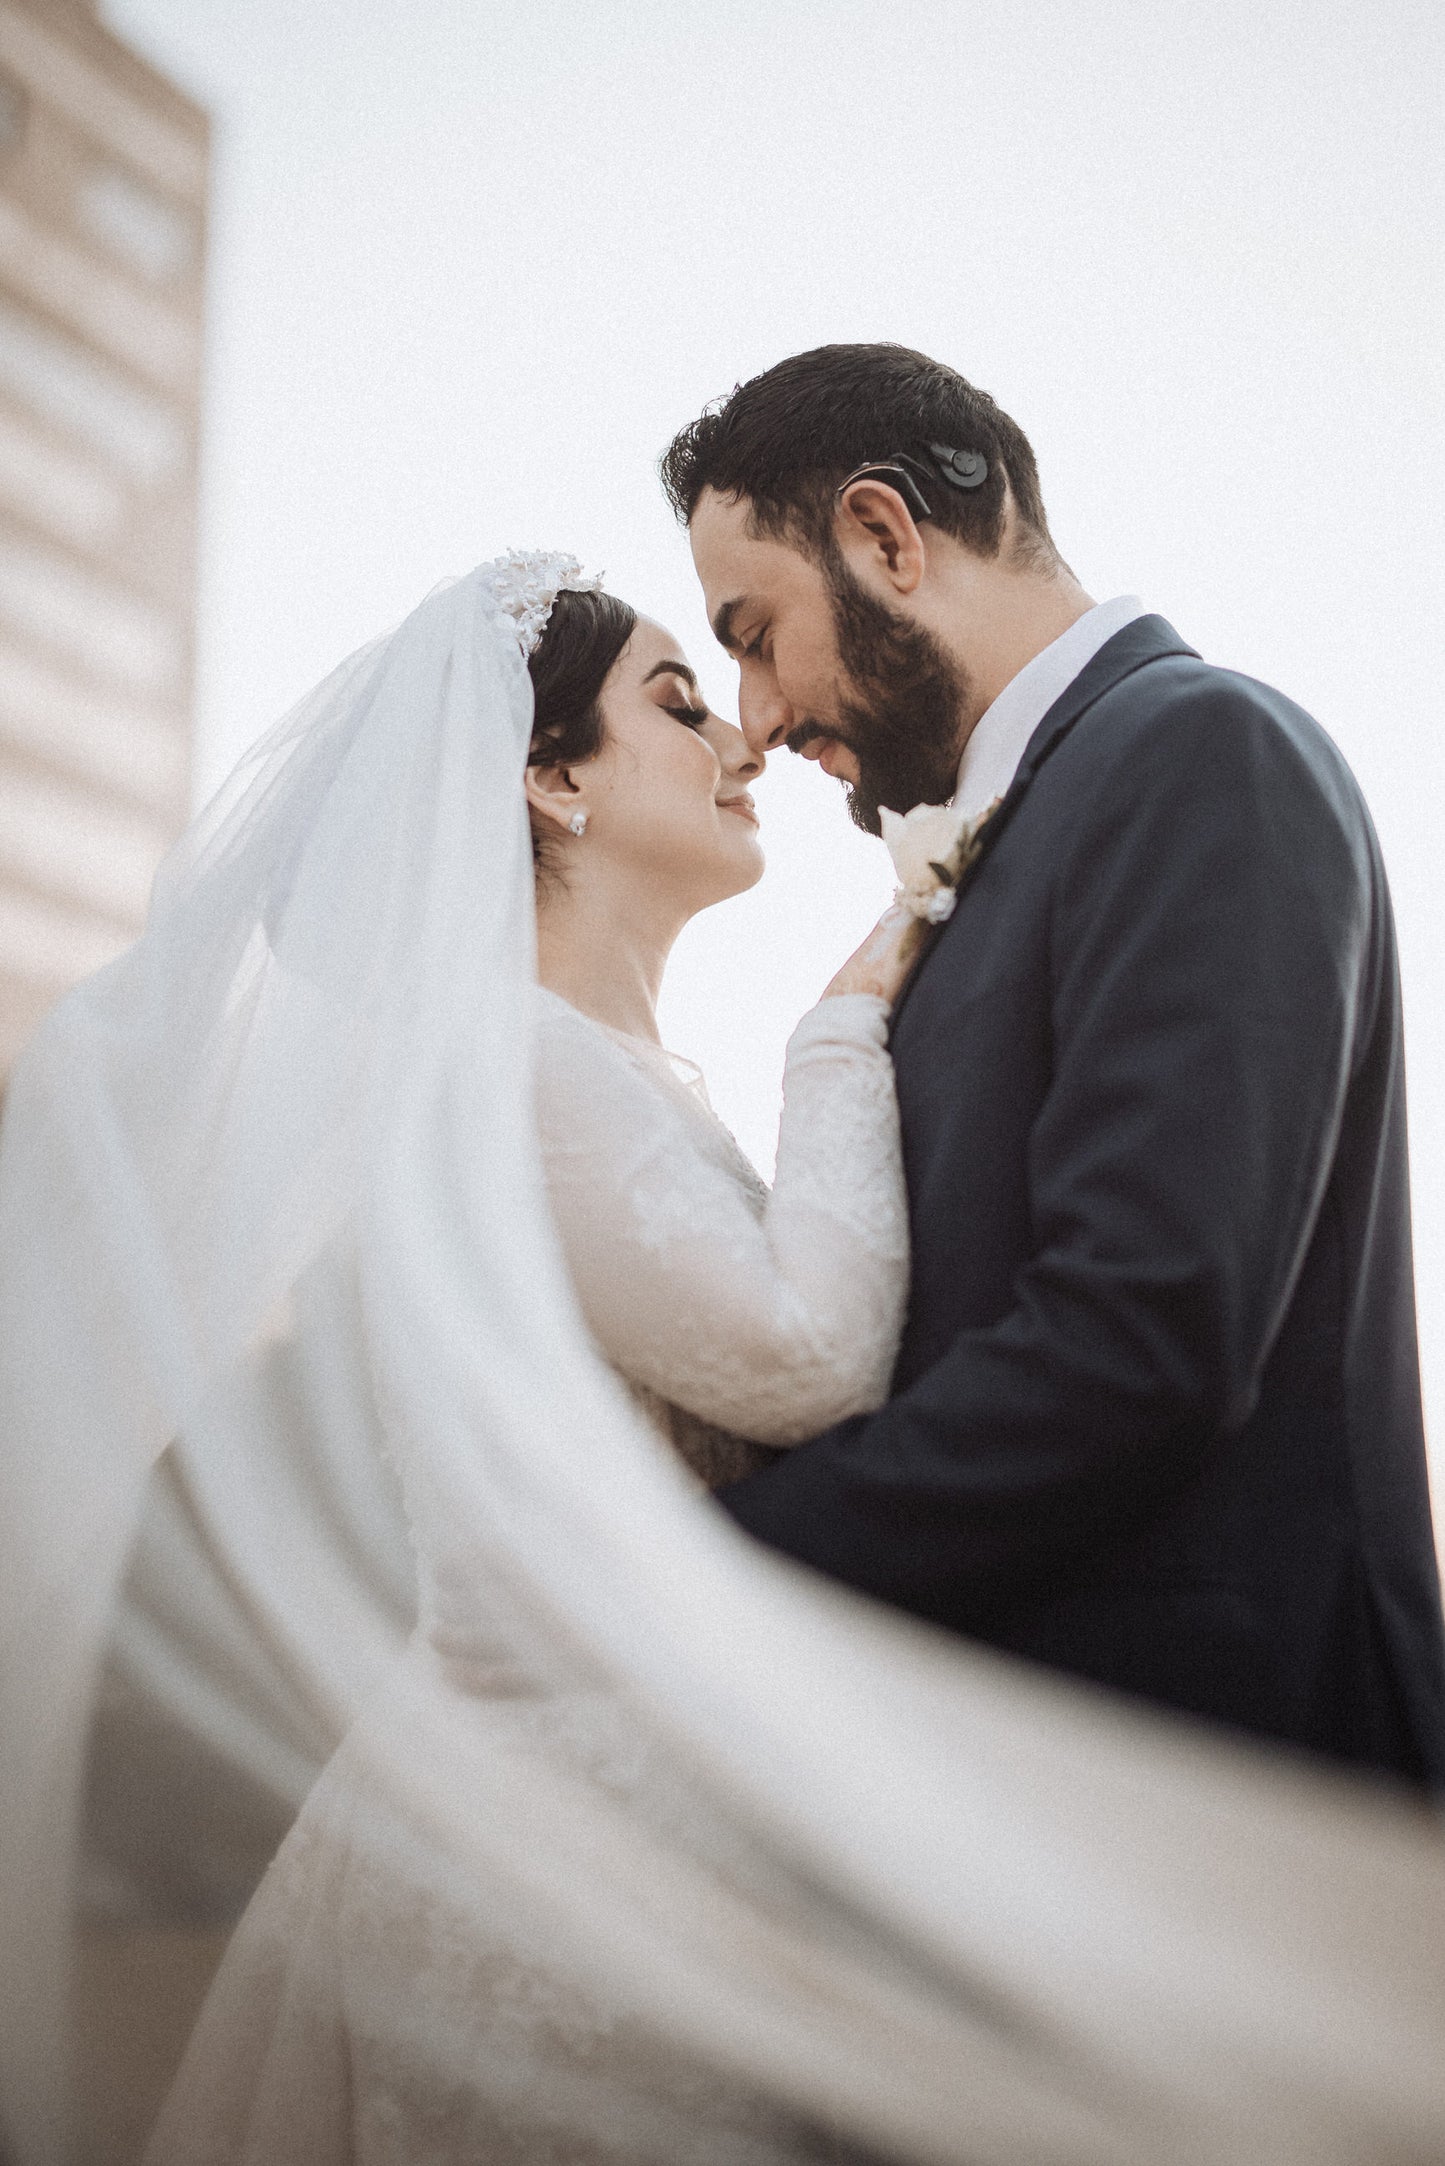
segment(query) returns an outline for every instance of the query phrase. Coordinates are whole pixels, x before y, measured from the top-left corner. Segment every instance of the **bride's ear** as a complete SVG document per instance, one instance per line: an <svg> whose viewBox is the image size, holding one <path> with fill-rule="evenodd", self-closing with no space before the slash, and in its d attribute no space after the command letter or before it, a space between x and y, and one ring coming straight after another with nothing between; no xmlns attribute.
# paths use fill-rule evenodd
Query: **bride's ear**
<svg viewBox="0 0 1445 2166"><path fill-rule="evenodd" d="M526 770L524 784L529 809L563 829L570 829L579 810L583 808L582 793L571 769L565 766L530 765Z"/></svg>

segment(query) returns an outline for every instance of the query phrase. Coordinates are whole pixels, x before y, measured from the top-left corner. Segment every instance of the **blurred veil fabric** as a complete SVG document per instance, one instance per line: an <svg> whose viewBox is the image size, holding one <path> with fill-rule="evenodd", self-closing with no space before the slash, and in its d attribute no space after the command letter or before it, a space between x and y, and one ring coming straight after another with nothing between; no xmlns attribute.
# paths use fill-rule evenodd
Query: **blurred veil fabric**
<svg viewBox="0 0 1445 2166"><path fill-rule="evenodd" d="M587 1342L549 1219L532 1109L533 875L522 779L532 713L526 666L485 565L342 666L253 755L165 867L143 941L55 1012L13 1078L0 1159L0 1541L4 1546L4 1755L0 1778L0 2061L6 2141L16 2166L65 2157L65 1997L88 1751L111 1900L235 1911L255 1874L233 1820L239 1794L281 1835L335 1745L363 1775L388 1872L446 1908L463 1972L471 1930L544 1937L550 1963L668 2059L746 2086L804 2125L900 2161L1092 2162L1421 2160L1445 2154L1445 1876L1438 1834L1420 1810L1129 1714L878 1610L751 1548L669 1460ZM640 1751L663 1776L644 1811L610 1770L552 1751L500 1749L496 1710L549 1700L606 1708L619 1762ZM578 2064L576 2128L652 2156L647 2083ZM127 1708L163 1762L179 1737L196 1748L158 1835L127 1788ZM477 2052L462 2000L456 2020L407 2039L405 2008L371 2008L440 2096Z"/></svg>

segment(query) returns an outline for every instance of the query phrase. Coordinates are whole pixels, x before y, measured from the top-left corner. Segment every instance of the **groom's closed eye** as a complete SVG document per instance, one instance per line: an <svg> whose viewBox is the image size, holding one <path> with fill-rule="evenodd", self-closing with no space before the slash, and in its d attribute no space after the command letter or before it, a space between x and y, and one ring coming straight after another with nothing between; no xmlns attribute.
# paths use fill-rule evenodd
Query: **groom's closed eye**
<svg viewBox="0 0 1445 2166"><path fill-rule="evenodd" d="M735 626L736 619L742 606L741 599L733 599L723 604L714 614L711 621L712 630L717 641L729 653L739 652L739 641Z"/></svg>
<svg viewBox="0 0 1445 2166"><path fill-rule="evenodd" d="M711 620L714 636L727 652L739 658L753 658L760 655L768 627L765 622L748 636L739 626L739 619L754 606L747 597L739 597L722 604Z"/></svg>

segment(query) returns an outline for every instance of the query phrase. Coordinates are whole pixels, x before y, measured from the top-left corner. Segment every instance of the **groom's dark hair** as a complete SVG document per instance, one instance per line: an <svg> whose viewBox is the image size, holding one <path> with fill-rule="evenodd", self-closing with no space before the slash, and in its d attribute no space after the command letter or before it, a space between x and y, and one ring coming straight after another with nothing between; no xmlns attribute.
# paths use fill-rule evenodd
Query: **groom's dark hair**
<svg viewBox="0 0 1445 2166"><path fill-rule="evenodd" d="M1004 475L1018 511L1022 552L1050 563L1054 558L1034 455L1022 431L992 398L942 363L898 344L833 344L790 357L718 400L676 435L659 463L664 487L681 523L688 524L705 489L748 502L755 533L791 538L811 554L827 557L831 552L835 491L858 466L906 453L929 474L939 475L929 445L984 455L989 472L982 486L964 491L939 478L925 491L934 522L980 555L997 556L1004 534Z"/></svg>

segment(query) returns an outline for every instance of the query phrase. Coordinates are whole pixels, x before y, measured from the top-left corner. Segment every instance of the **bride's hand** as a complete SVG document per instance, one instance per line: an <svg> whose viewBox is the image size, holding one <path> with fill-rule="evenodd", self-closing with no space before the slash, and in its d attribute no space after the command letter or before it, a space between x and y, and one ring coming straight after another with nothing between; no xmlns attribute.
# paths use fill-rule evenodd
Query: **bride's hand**
<svg viewBox="0 0 1445 2166"><path fill-rule="evenodd" d="M921 921L902 905L892 905L826 988L822 998L854 994L869 994L895 1004L916 965L922 950L924 927Z"/></svg>

